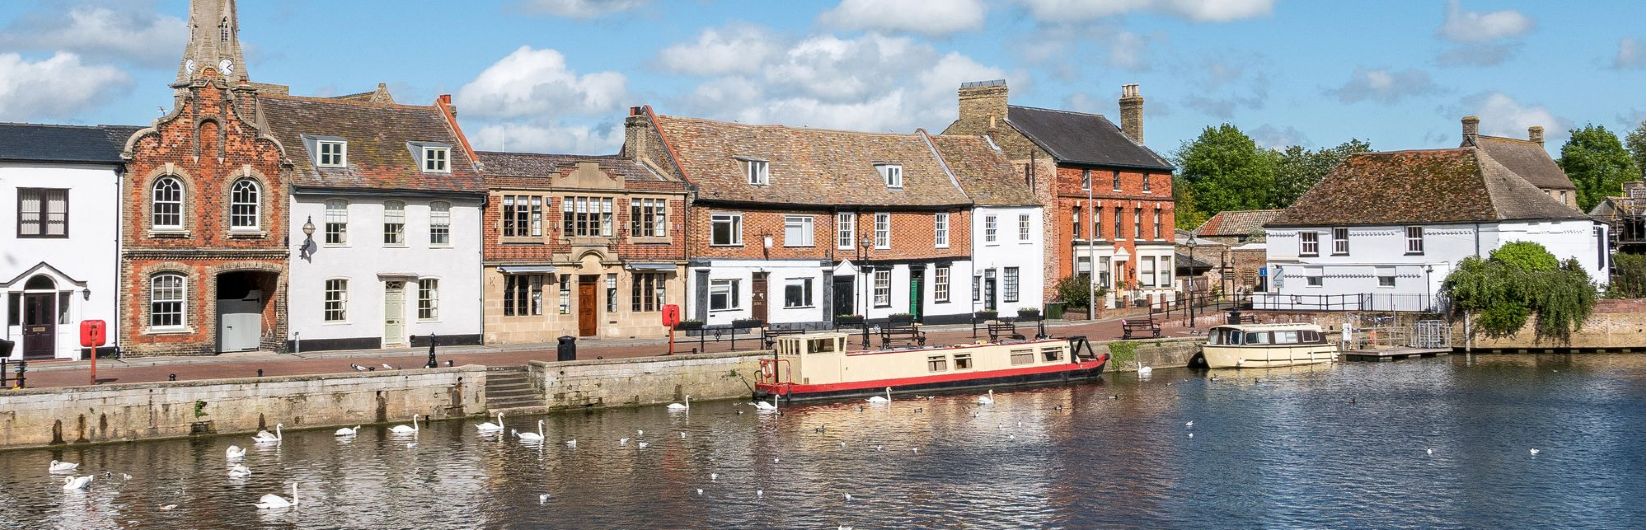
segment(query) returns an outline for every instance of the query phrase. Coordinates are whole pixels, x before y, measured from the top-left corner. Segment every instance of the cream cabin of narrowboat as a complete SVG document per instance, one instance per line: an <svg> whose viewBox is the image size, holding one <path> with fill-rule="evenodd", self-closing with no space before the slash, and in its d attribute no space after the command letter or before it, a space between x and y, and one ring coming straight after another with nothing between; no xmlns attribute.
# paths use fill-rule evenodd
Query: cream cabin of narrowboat
<svg viewBox="0 0 1647 530"><path fill-rule="evenodd" d="M756 394L794 400L830 398L878 394L891 387L893 393L902 393L1079 380L1097 377L1107 359L1107 355L1094 355L1084 338L1022 341L864 351L847 351L848 335L843 333L817 333L781 337L775 343L772 356L762 361Z"/></svg>
<svg viewBox="0 0 1647 530"><path fill-rule="evenodd" d="M1301 323L1257 324L1215 326L1208 331L1208 340L1203 348L1203 355L1209 368L1267 368L1332 362L1337 354L1336 346L1328 342L1318 325Z"/></svg>

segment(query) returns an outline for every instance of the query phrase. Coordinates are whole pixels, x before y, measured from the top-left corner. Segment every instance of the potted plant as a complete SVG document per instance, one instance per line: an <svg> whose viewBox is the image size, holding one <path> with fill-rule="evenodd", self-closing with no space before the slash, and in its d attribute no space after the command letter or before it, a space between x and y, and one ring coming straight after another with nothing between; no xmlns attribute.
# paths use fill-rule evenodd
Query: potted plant
<svg viewBox="0 0 1647 530"><path fill-rule="evenodd" d="M895 313L889 316L889 325L896 326L906 326L914 322L914 316L909 313Z"/></svg>
<svg viewBox="0 0 1647 530"><path fill-rule="evenodd" d="M702 329L704 322L697 320L681 320L676 324L675 329L678 330L695 330Z"/></svg>
<svg viewBox="0 0 1647 530"><path fill-rule="evenodd" d="M760 319L749 318L747 319L737 319L732 322L732 328L758 328L764 326L764 321Z"/></svg>
<svg viewBox="0 0 1647 530"><path fill-rule="evenodd" d="M995 320L998 316L998 312L993 310L976 311L974 315L975 320L981 322Z"/></svg>
<svg viewBox="0 0 1647 530"><path fill-rule="evenodd" d="M866 319L861 315L852 315L844 314L835 316L835 322L837 326L855 326L862 325Z"/></svg>
<svg viewBox="0 0 1647 530"><path fill-rule="evenodd" d="M1027 320L1032 321L1041 319L1041 313L1039 309L1028 307L1022 307L1017 310L1018 318L1021 320Z"/></svg>

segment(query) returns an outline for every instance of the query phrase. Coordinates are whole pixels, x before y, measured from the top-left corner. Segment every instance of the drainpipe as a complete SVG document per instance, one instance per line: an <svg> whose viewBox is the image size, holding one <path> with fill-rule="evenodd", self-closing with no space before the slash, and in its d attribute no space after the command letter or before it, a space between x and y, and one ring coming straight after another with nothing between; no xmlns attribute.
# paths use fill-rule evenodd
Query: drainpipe
<svg viewBox="0 0 1647 530"><path fill-rule="evenodd" d="M124 198L123 189L125 166L122 164L115 167L116 212L116 230L114 236L114 243L116 263L116 275L113 287L116 307L111 316L115 339L113 345L118 353L123 346L120 340L121 321L123 313L119 307L124 290L123 281L122 251L123 217L120 212L125 211L121 204ZM94 347L92 354L95 359L96 351Z"/></svg>
<svg viewBox="0 0 1647 530"><path fill-rule="evenodd" d="M295 331L291 334L293 335L294 348L293 355L301 354L301 339L300 332Z"/></svg>

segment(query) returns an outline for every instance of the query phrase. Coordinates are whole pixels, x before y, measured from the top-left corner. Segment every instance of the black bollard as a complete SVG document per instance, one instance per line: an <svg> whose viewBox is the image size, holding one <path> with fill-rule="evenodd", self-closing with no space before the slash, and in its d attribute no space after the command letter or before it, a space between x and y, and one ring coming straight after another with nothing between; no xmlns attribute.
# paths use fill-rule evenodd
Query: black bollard
<svg viewBox="0 0 1647 530"><path fill-rule="evenodd" d="M438 363L436 357L437 336L433 332L429 336L429 358L425 368L438 368Z"/></svg>
<svg viewBox="0 0 1647 530"><path fill-rule="evenodd" d="M449 368L454 366L454 361L450 359L449 358L446 362L446 366Z"/></svg>
<svg viewBox="0 0 1647 530"><path fill-rule="evenodd" d="M257 370L257 377L261 378L262 377L264 376L264 370L260 368L258 369Z"/></svg>
<svg viewBox="0 0 1647 530"><path fill-rule="evenodd" d="M25 376L27 360L20 360L17 362L16 381L16 388L26 388L26 381Z"/></svg>
<svg viewBox="0 0 1647 530"><path fill-rule="evenodd" d="M7 364L9 360L0 356L0 387L5 387L9 377Z"/></svg>
<svg viewBox="0 0 1647 530"><path fill-rule="evenodd" d="M177 379L177 378L175 373L172 373L168 375L168 381L173 381L174 383Z"/></svg>

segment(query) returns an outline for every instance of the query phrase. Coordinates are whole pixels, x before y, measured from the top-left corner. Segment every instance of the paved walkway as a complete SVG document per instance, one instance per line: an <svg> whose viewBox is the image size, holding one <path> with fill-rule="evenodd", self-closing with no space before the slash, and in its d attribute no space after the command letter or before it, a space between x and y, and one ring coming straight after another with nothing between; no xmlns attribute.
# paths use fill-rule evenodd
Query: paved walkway
<svg viewBox="0 0 1647 530"><path fill-rule="evenodd" d="M352 372L357 365L374 370L422 368L427 361L427 349L388 349L306 352L291 354L264 352L228 353L214 356L99 359L97 369L98 384L166 381L173 376L179 381L240 377L275 376ZM438 363L458 365L517 366L532 360L553 360L556 354L554 343L438 347ZM578 359L623 358L662 355L668 352L667 339L580 339L578 346ZM90 384L90 361L35 361L28 363L27 388L39 388ZM1048 333L1055 337L1085 335L1095 341L1115 340L1123 334L1120 318L1107 318L1094 321L1064 321L1048 322ZM971 343L973 339L970 324L927 326L928 343L936 345ZM1203 330L1219 317L1198 318L1199 330L1191 330L1181 318L1164 323L1163 337L1194 335ZM677 332L676 355L690 355L699 343ZM762 349L758 334L737 340L737 350ZM701 352L722 352L734 350L731 341L707 342ZM851 339L848 344L855 350L861 342ZM9 372L6 386L16 385ZM872 343L879 345L879 338L872 335ZM1019 332L1032 337L1035 331Z"/></svg>

